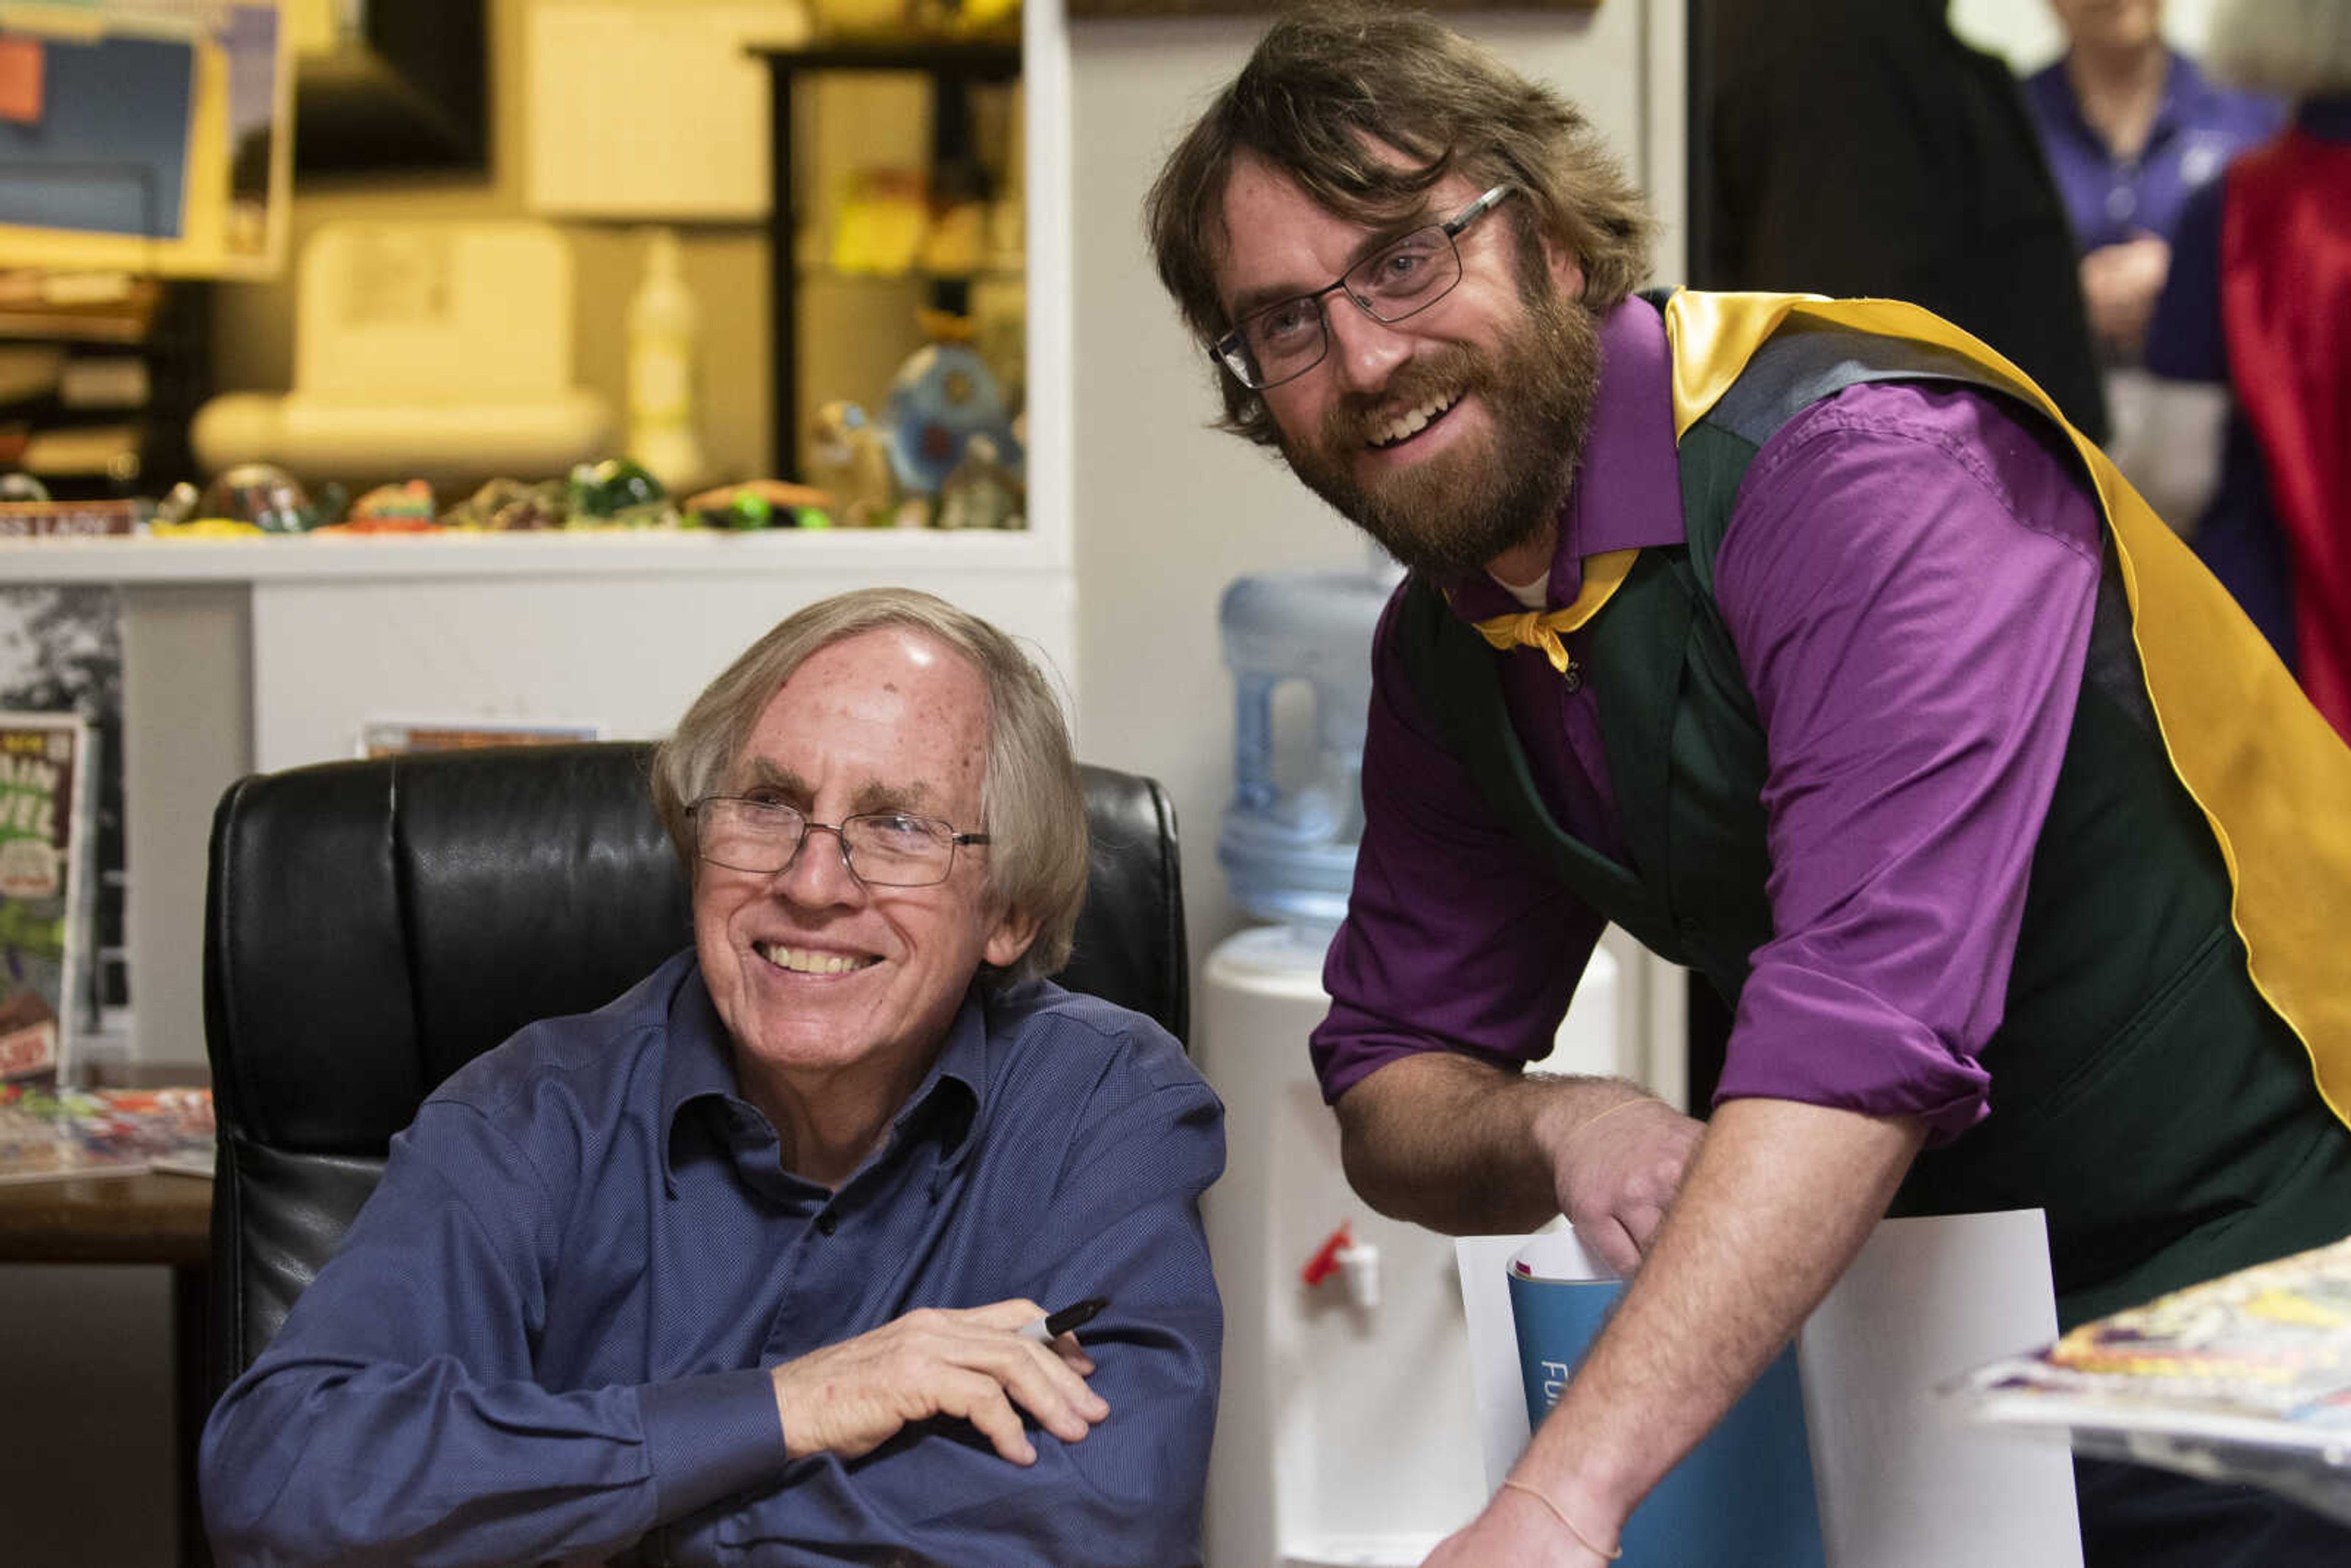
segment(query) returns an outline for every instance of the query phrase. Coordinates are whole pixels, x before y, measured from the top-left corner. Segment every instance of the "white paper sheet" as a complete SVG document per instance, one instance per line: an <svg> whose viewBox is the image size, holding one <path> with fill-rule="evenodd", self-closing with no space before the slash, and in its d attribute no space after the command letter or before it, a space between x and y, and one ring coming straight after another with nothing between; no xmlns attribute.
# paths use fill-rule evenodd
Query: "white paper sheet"
<svg viewBox="0 0 2351 1568"><path fill-rule="evenodd" d="M1799 1354L1827 1561L1835 1568L2082 1568L2069 1452L2061 1445L2022 1442L1968 1429L1935 1398L1937 1385L1982 1362L2043 1343L2056 1336L2056 1320L2043 1216L2037 1211L1884 1221L1800 1335ZM1473 1237L1457 1242L1489 1485L1498 1484L1530 1437L1506 1284L1510 1260L1529 1237ZM1571 1273L1557 1253L1567 1238L1545 1237L1552 1273Z"/></svg>

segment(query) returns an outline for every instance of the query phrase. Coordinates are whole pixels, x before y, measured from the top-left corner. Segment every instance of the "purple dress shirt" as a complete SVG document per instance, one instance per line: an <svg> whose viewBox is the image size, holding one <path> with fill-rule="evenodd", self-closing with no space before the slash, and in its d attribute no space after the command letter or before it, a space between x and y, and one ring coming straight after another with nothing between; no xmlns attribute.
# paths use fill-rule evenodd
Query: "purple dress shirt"
<svg viewBox="0 0 2351 1568"><path fill-rule="evenodd" d="M2175 52L2147 143L2137 158L2118 158L2085 119L2062 59L2025 79L2024 94L2080 247L2085 252L2147 233L2170 240L2189 193L2213 180L2234 154L2270 137L2284 123L2284 108L2273 99L2215 86L2189 58Z"/></svg>
<svg viewBox="0 0 2351 1568"><path fill-rule="evenodd" d="M1885 382L1854 386L1802 412L1766 442L1744 476L1716 563L1715 594L1767 733L1772 939L1754 954L1716 1099L1765 1096L1923 1119L1943 1142L1985 1113L1990 1080L1974 1058L2000 1023L2030 861L2063 758L2098 588L2102 522L2065 455L1995 396L1949 385ZM1311 1048L1327 1101L1399 1056L1443 1049L1511 1066L1544 1057L1604 920L1547 874L1494 817L1416 697L1398 646L1393 604L1377 634L1363 779L1365 821L1349 911L1325 966L1332 1005ZM1684 540L1664 325L1656 308L1635 298L1602 324L1603 383L1582 466L1562 512L1548 602L1573 600L1585 555ZM1502 656L1504 700L1544 800L1562 826L1604 852L1621 852L1593 693L1524 648ZM1482 578L1458 585L1455 612L1473 620L1519 608L1501 588Z"/></svg>

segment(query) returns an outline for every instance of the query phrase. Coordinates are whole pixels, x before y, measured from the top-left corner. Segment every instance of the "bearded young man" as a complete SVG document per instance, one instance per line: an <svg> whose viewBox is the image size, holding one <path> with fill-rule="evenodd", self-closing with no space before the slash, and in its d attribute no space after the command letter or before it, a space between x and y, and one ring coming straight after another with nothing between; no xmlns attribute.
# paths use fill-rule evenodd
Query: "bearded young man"
<svg viewBox="0 0 2351 1568"><path fill-rule="evenodd" d="M1632 1281L1616 1316L1496 1498L1431 1563L1593 1563L1610 1555L1628 1511L1788 1340L1883 1214L2043 1207L2064 1322L2339 1237L2351 1223L2351 1138L2327 1103L2351 1104L2351 996L2332 947L2351 889L2351 759L2185 549L2011 366L1922 309L1766 296L1638 297L1651 220L1578 111L1426 18L1374 9L1288 13L1170 157L1147 205L1160 274L1218 369L1228 429L1281 449L1299 476L1413 569L1377 634L1357 881L1324 977L1334 1001L1311 1046L1353 1184L1375 1207L1449 1231L1529 1229L1557 1211ZM1738 1010L1709 1126L1616 1082L1531 1074L1606 920L1707 975ZM2081 1467L2092 1563L2281 1563L2343 1550L2343 1533L2283 1503L2122 1467Z"/></svg>

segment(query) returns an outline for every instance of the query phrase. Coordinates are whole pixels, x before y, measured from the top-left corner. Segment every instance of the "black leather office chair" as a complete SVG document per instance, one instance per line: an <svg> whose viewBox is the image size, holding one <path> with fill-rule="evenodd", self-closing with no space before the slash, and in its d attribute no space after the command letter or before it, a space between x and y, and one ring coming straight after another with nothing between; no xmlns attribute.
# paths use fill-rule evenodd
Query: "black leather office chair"
<svg viewBox="0 0 2351 1568"><path fill-rule="evenodd" d="M205 925L205 1012L221 1149L213 1214L212 1383L214 1398L268 1342L377 1183L392 1134L409 1124L424 1097L455 1069L534 1019L599 1008L691 941L687 880L650 803L647 745L608 743L329 763L246 779L229 789L214 815ZM1187 968L1173 809L1156 781L1101 768L1082 768L1094 849L1089 893L1062 984L1144 1011L1183 1040L1188 1027Z"/></svg>

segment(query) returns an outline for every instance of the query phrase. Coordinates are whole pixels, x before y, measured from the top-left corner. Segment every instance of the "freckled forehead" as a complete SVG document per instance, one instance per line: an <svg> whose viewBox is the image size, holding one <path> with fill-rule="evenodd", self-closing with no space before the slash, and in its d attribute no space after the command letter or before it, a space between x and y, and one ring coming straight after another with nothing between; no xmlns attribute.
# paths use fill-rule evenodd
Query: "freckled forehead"
<svg viewBox="0 0 2351 1568"><path fill-rule="evenodd" d="M818 756L828 756L862 771L910 782L928 775L942 782L976 770L982 763L991 722L985 680L967 657L925 632L887 626L842 639L811 653L770 698L753 726L746 751L768 753L811 779Z"/></svg>

